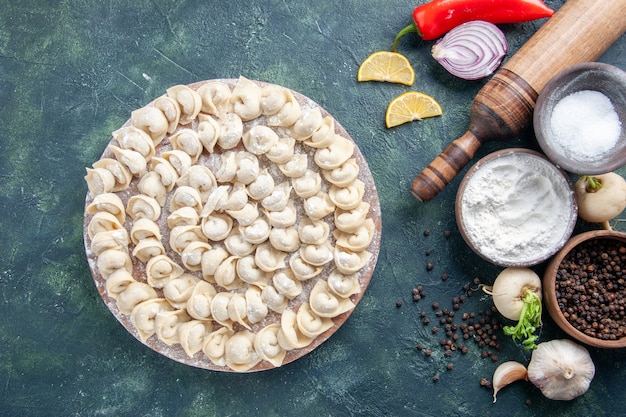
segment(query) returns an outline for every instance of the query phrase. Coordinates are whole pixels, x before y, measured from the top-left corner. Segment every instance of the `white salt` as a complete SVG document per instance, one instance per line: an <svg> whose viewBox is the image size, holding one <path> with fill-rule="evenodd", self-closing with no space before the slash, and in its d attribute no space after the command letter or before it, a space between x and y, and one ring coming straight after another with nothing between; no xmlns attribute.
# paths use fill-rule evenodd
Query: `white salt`
<svg viewBox="0 0 626 417"><path fill-rule="evenodd" d="M621 131L621 122L609 98L599 91L589 90L583 90L571 94L560 100L553 109L550 122L550 128L555 142L568 157L581 161L595 161L613 149L620 137Z"/></svg>

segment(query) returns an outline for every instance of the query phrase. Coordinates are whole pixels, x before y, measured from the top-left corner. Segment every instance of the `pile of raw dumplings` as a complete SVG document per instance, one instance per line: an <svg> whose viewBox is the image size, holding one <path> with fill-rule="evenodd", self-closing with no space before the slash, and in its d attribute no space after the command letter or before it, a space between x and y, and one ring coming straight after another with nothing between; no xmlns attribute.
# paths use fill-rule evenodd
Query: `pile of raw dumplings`
<svg viewBox="0 0 626 417"><path fill-rule="evenodd" d="M360 178L352 140L336 133L333 117L323 115L318 106L303 106L289 89L274 85L257 83L241 77L230 85L225 81L209 81L194 88L182 85L169 88L166 95L133 112L129 123L113 133L113 138L102 158L87 169L86 246L93 272L104 280L107 296L113 298L120 313L128 316L143 342L154 336L168 346L180 344L189 357L204 355L215 366L234 371L247 372L265 360L275 367L282 365L288 352L305 348L335 324L332 319L355 308L350 297L362 291L358 273L373 258L369 248L375 233L375 223L369 215L371 205L363 199L367 187Z"/></svg>

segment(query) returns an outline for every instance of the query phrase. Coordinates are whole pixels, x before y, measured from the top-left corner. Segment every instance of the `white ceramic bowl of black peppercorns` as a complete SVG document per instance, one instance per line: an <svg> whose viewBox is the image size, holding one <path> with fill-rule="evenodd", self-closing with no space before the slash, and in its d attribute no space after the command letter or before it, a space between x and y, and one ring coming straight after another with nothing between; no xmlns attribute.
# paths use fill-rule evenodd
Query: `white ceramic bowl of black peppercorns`
<svg viewBox="0 0 626 417"><path fill-rule="evenodd" d="M581 233L571 238L566 244L552 259L545 270L543 282L544 303L551 317L560 328L572 337L587 345L602 348L622 348L626 346L626 234L609 230L598 230Z"/></svg>

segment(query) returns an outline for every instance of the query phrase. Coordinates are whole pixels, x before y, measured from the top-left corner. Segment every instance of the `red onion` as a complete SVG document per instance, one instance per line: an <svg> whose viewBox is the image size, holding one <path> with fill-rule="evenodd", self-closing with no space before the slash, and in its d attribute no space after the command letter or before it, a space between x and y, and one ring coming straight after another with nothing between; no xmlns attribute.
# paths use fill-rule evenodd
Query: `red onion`
<svg viewBox="0 0 626 417"><path fill-rule="evenodd" d="M493 73L500 64L508 49L508 43L504 34L498 27L491 23L477 20L465 23L453 29L435 43L432 48L432 55L448 72L457 77L469 80L475 80L483 78Z"/></svg>

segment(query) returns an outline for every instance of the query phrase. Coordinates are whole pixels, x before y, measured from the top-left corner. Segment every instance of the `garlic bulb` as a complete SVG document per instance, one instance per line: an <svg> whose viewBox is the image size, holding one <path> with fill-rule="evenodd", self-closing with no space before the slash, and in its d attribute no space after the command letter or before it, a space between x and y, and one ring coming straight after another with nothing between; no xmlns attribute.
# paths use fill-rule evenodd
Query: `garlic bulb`
<svg viewBox="0 0 626 417"><path fill-rule="evenodd" d="M595 373L595 367L587 349L569 340L563 339L540 343L534 351L527 369L528 373L528 378L547 398L555 400L570 400L583 394L587 391Z"/></svg>
<svg viewBox="0 0 626 417"><path fill-rule="evenodd" d="M493 386L493 401L495 404L497 393L504 387L518 380L527 380L527 370L525 366L520 363L513 361L507 361L500 364L493 374L492 382Z"/></svg>

